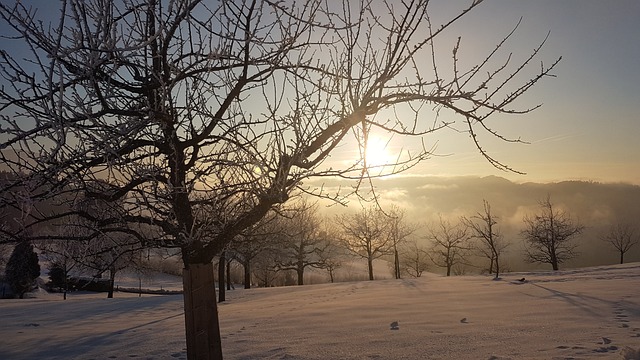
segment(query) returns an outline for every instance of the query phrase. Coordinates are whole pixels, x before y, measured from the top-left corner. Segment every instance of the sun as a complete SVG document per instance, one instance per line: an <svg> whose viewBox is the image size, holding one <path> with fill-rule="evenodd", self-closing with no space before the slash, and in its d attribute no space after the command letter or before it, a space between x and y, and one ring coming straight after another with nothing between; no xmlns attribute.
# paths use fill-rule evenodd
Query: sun
<svg viewBox="0 0 640 360"><path fill-rule="evenodd" d="M364 156L366 160L366 165L369 169L378 168L382 169L382 166L392 164L392 158L389 152L389 141L383 138L376 135L370 134L366 145L364 151Z"/></svg>

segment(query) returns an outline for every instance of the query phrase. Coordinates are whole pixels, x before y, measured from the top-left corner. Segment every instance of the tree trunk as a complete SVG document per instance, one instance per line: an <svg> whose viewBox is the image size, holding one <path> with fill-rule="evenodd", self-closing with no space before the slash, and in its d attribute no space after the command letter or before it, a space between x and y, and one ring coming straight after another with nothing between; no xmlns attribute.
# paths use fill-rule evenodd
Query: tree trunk
<svg viewBox="0 0 640 360"><path fill-rule="evenodd" d="M620 264L623 264L624 262L624 252L621 251L620 254Z"/></svg>
<svg viewBox="0 0 640 360"><path fill-rule="evenodd" d="M552 269L555 271L559 270L558 261L556 255L555 250L555 248L551 254L551 261Z"/></svg>
<svg viewBox="0 0 640 360"><path fill-rule="evenodd" d="M373 267L372 263L373 259L369 258L368 259L368 264L369 280L374 280Z"/></svg>
<svg viewBox="0 0 640 360"><path fill-rule="evenodd" d="M220 255L219 259L218 268L218 292L219 290L218 299L219 302L223 302L226 300L225 285L225 271L226 261L225 252L223 251Z"/></svg>
<svg viewBox="0 0 640 360"><path fill-rule="evenodd" d="M206 264L189 264L189 268L183 270L184 305L185 311L185 325L187 345L187 360L223 360L220 331L218 319L212 262Z"/></svg>
<svg viewBox="0 0 640 360"><path fill-rule="evenodd" d="M297 285L304 285L304 279L303 281L304 273L304 269L298 269L296 270L297 274Z"/></svg>
<svg viewBox="0 0 640 360"><path fill-rule="evenodd" d="M65 300L67 299L68 283L68 271L66 266L65 264L64 271L64 281L63 296L63 300Z"/></svg>
<svg viewBox="0 0 640 360"><path fill-rule="evenodd" d="M114 290L115 276L115 272L112 268L109 272L110 273L109 280L109 287L108 294L107 298L113 298Z"/></svg>
<svg viewBox="0 0 640 360"><path fill-rule="evenodd" d="M250 263L249 261L245 261L244 263L243 261L244 273L244 288L246 289L250 289L251 287L251 274Z"/></svg>
<svg viewBox="0 0 640 360"><path fill-rule="evenodd" d="M226 288L227 290L231 290L232 285L231 281L231 277L230 268L232 260L226 262Z"/></svg>
<svg viewBox="0 0 640 360"><path fill-rule="evenodd" d="M395 277L396 279L400 279L401 278L400 269L399 254L397 248L394 247L394 265Z"/></svg>

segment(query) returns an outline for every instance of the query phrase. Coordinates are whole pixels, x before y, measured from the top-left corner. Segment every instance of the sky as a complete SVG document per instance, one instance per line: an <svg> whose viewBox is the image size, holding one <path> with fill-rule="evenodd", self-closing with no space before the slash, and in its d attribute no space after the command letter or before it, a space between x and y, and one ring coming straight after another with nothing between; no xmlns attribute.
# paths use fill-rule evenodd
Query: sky
<svg viewBox="0 0 640 360"><path fill-rule="evenodd" d="M471 148L459 145L467 135L455 134L439 142L439 152L454 155L430 160L414 171L418 173L434 175L501 175L518 182L538 181L587 180L640 184L640 117L636 111L640 96L640 21L640 2L632 0L599 1L595 0L538 0L534 1L488 0L455 29L463 39L463 52L465 44L494 44L513 27L520 17L524 18L517 34L517 43L508 43L515 56L528 54L550 31L550 37L543 50L543 58L546 64L560 55L563 59L554 72L557 77L545 79L523 97L525 104L543 103L543 107L527 115L511 117L495 127L530 143L526 145L487 142L486 149L495 157L527 175L508 174L492 168Z"/></svg>
<svg viewBox="0 0 640 360"><path fill-rule="evenodd" d="M436 41L436 46L449 58L457 37L461 37L460 57L471 64L479 62L522 19L513 39L505 45L516 61L524 59L549 34L548 39L533 67L538 67L541 59L547 66L559 57L563 58L552 73L555 77L546 77L518 100L516 107L523 109L542 104L539 109L524 115L493 116L489 121L490 126L507 137L527 143L506 143L486 136L480 138L484 149L493 157L525 175L501 171L491 166L480 154L464 132L444 131L426 139L428 146L436 145L435 156L409 171L407 175L422 176L498 175L516 182L553 182L573 180L640 184L640 118L636 110L640 97L640 24L637 20L640 13L640 2L621 0L607 2L590 0L539 0L533 1L487 0ZM433 2L431 17L439 23L469 2L465 1ZM403 145L389 144L387 157L393 160ZM450 64L441 61L441 68Z"/></svg>
<svg viewBox="0 0 640 360"><path fill-rule="evenodd" d="M508 137L520 138L529 144L511 144L484 138L483 145L490 155L526 175L507 173L494 168L478 153L464 133L446 131L426 140L428 146L437 144L435 156L410 171L408 175L500 175L517 182L549 182L567 180L586 180L640 184L640 142L636 139L640 131L640 118L636 110L640 95L640 23L636 20L640 14L640 2L633 0L602 1L598 0L539 0L533 1L515 0L487 0L444 35L438 44L449 53L458 35L462 37L461 52L463 59L477 61L496 45L515 25L522 16L522 21L514 40L507 45L517 59L527 56L550 31L550 36L543 50L541 59L548 65L562 55L562 60L553 73L558 77L544 79L518 103L524 108L541 103L541 108L529 114L494 118L491 125ZM443 21L446 15L467 5L471 1L432 1L432 15L436 22ZM400 148L390 145L387 156L391 158ZM339 160L344 153L334 155Z"/></svg>
<svg viewBox="0 0 640 360"><path fill-rule="evenodd" d="M227 301L218 306L224 357L228 359L491 359L638 359L640 352L640 263L554 272L512 273L497 281L486 275L443 277L428 272L416 279L365 281L272 288L238 289L227 292ZM32 359L186 359L184 331L183 299L181 295L141 296L117 292L114 299L105 299L105 294L70 293L68 300L61 300L62 294L47 294L42 291L33 299L2 299L0 330L0 357L13 360ZM137 279L133 278L130 284L137 286Z"/></svg>

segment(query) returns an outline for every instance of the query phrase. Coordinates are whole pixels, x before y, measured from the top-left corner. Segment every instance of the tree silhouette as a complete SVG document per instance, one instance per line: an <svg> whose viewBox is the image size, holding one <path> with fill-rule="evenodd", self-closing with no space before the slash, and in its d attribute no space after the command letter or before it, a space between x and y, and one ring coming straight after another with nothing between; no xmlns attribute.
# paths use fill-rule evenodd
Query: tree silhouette
<svg viewBox="0 0 640 360"><path fill-rule="evenodd" d="M282 223L283 227L281 234L282 240L277 246L278 257L276 261L279 270L292 270L296 272L297 278L297 285L304 285L304 273L307 268L312 268L321 269L325 268L325 263L321 255L330 245L326 238L322 236L321 219L317 212L317 204L310 204L306 201L302 201L295 205L291 215L283 219Z"/></svg>
<svg viewBox="0 0 640 360"><path fill-rule="evenodd" d="M19 179L2 185L2 206L15 208L26 201L36 203L67 194L69 202L77 191L95 199L123 202L127 212L121 221L156 227L163 234L151 240L131 229L128 233L149 245L180 249L184 265L187 348L188 358L222 358L215 294L207 288L213 271L211 261L235 238L298 190L340 199L343 195L303 186L303 179L339 176L357 181L352 191L361 193L363 181L373 175L388 175L408 169L431 155L431 148L417 140L415 149L405 149L392 164L369 166L366 162L369 133L373 128L398 137L421 138L460 122L481 154L494 166L507 170L511 168L490 156L480 144L479 132L511 142L485 121L493 115L529 112L537 107L513 109L514 101L549 74L558 61L543 66L536 60L544 41L519 63L514 63L505 45L511 34L469 67L461 65L461 40L453 44L453 60L449 71L439 64L435 40L483 1L476 0L452 17L438 22L429 15L428 0L407 2L306 0L293 2L246 0L209 3L201 0L168 1L152 0L101 1L69 0L62 3L57 23L19 1L0 3L0 20L13 31L2 41L10 50L0 52L0 76L6 81L0 89L2 128L1 165ZM345 164L330 164L329 157L353 135L362 155ZM55 213L31 212L27 228L73 214L92 217L78 209ZM198 210L203 202L220 208L215 219ZM97 189L86 186L98 178L107 185ZM4 236L15 242L18 234L5 231ZM15 189L28 186L28 199ZM102 225L114 224L115 219L99 219ZM53 239L50 235L33 233L35 237ZM101 226L102 232L123 230ZM456 116L438 117L442 110Z"/></svg>
<svg viewBox="0 0 640 360"><path fill-rule="evenodd" d="M601 237L602 241L604 241L610 244L619 252L620 256L620 264L624 264L624 257L625 253L629 251L632 247L638 243L638 237L635 232L633 228L629 224L625 223L619 223L611 226L609 232Z"/></svg>
<svg viewBox="0 0 640 360"><path fill-rule="evenodd" d="M400 251L402 247L407 241L410 236L415 232L418 227L416 224L409 223L405 218L405 211L394 205L387 214L389 223L388 226L389 236L391 240L394 262L393 260L394 270L394 276L397 280L401 278L402 269Z"/></svg>
<svg viewBox="0 0 640 360"><path fill-rule="evenodd" d="M521 233L525 240L526 249L525 256L525 260L531 263L543 263L550 264L554 270L559 270L559 265L567 260L575 258L578 254L575 250L577 245L570 241L583 232L584 227L578 223L574 223L567 212L556 208L552 203L549 195L547 198L540 202L541 212L531 217L527 216L524 218L525 226Z"/></svg>
<svg viewBox="0 0 640 360"><path fill-rule="evenodd" d="M470 229L472 238L478 239L480 242L479 251L490 260L489 272L493 274L495 268L495 278L499 278L501 262L500 264L501 255L504 250L509 244L505 242L497 226L498 222L498 218L491 213L491 207L488 201L483 200L483 204L484 210L469 218L462 218L463 223Z"/></svg>
<svg viewBox="0 0 640 360"><path fill-rule="evenodd" d="M29 291L34 287L36 279L40 276L40 267L37 254L35 252L32 244L27 241L20 241L15 247L7 263L5 271L6 279L14 293L18 295L20 299L24 299L24 294Z"/></svg>
<svg viewBox="0 0 640 360"><path fill-rule="evenodd" d="M420 277L424 271L428 269L429 254L427 249L420 245L416 239L415 241L410 242L404 246L404 250L401 255L402 267L406 273L413 277Z"/></svg>
<svg viewBox="0 0 640 360"><path fill-rule="evenodd" d="M367 261L369 280L374 280L373 261L379 258L392 253L392 240L389 235L388 220L385 214L379 209L374 207L370 207L353 214L347 214L336 217L336 222L342 231L345 247L354 255Z"/></svg>
<svg viewBox="0 0 640 360"><path fill-rule="evenodd" d="M460 224L454 224L440 216L438 223L431 226L427 238L432 241L431 259L437 266L446 268L446 276L451 276L451 271L454 266L467 263L467 257L470 249L468 243L469 237L467 233L467 228Z"/></svg>

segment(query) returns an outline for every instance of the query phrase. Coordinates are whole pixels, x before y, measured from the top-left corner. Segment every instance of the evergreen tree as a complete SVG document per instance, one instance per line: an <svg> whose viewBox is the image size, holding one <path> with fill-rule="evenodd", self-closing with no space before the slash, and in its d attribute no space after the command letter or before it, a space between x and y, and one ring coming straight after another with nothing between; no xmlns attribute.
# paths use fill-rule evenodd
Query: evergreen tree
<svg viewBox="0 0 640 360"><path fill-rule="evenodd" d="M40 274L40 266L38 262L38 257L34 250L32 245L27 241L22 241L16 245L10 257L6 267L6 279L14 292L16 294L22 299L25 293L32 289L36 279Z"/></svg>

